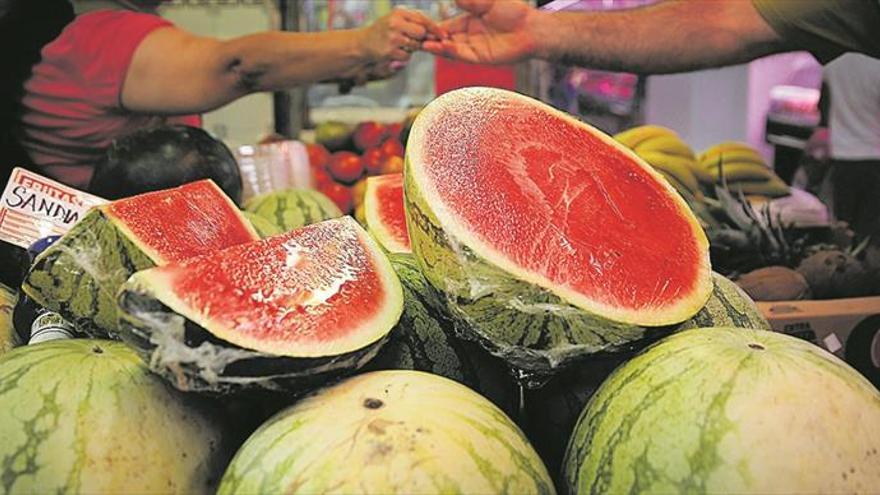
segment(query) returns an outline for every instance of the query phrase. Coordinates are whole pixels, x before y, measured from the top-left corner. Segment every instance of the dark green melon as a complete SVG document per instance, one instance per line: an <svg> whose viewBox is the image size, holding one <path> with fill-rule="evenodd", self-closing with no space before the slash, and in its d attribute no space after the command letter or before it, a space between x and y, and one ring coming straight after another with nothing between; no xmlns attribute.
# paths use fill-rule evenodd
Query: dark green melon
<svg viewBox="0 0 880 495"><path fill-rule="evenodd" d="M172 261L257 239L257 235L235 206L212 181L206 180L188 184L179 188L145 194L113 202L94 208L66 234L36 258L22 285L22 290L38 304L60 314L82 331L97 337L115 336L117 309L115 301L117 291L132 273Z"/></svg>
<svg viewBox="0 0 880 495"><path fill-rule="evenodd" d="M630 352L614 354L601 354L592 359L572 366L564 370L542 387L526 391L525 401L527 418L526 431L536 449L541 455L551 472L557 473L562 460L568 439L581 411L598 388L614 369L629 360L633 353L646 347L664 333L657 333L654 337L637 343L630 348ZM736 284L719 274L713 273L714 293L701 311L689 320L668 330L669 334L695 328L705 328L721 326L762 330L771 330L770 325L752 300Z"/></svg>
<svg viewBox="0 0 880 495"><path fill-rule="evenodd" d="M455 335L453 322L437 309L437 304L430 301L434 296L432 290L422 275L414 258L409 254L392 254L387 255L394 267L403 288L404 296L404 310L398 325L393 329L388 341L377 356L366 366L366 370L404 369L429 372L449 378L465 385L491 400L508 414L512 414L516 409L516 387L506 365L473 342L460 339Z"/></svg>
<svg viewBox="0 0 880 495"><path fill-rule="evenodd" d="M245 202L244 209L255 214L263 217L278 227L283 233L307 225L342 216L341 210L325 195L315 190L301 189L292 189L273 192L253 197Z"/></svg>

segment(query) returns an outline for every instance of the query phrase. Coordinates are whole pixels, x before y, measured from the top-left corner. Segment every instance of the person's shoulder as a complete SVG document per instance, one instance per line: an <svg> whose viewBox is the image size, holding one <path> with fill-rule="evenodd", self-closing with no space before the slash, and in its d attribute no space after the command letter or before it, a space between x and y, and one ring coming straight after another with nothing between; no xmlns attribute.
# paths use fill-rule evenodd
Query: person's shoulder
<svg viewBox="0 0 880 495"><path fill-rule="evenodd" d="M156 15L138 12L119 10L99 10L77 16L71 27L84 32L89 32L93 30L122 30L135 28L156 27L171 25L171 22Z"/></svg>

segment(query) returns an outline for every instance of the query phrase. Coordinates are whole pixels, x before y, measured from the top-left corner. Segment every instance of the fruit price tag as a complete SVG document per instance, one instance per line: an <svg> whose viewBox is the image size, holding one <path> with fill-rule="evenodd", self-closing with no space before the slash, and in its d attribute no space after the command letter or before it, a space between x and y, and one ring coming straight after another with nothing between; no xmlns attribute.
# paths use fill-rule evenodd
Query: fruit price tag
<svg viewBox="0 0 880 495"><path fill-rule="evenodd" d="M13 171L0 200L0 239L23 248L27 248L36 241L50 235L63 235L93 206L106 203L104 199L94 196L57 182L30 171L16 167Z"/></svg>

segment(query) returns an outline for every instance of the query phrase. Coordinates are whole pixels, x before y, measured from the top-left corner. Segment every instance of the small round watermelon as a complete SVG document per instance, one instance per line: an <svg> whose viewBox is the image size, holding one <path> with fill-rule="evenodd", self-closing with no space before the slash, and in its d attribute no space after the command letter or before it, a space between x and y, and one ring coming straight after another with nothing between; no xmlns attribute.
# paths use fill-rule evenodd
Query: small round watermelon
<svg viewBox="0 0 880 495"><path fill-rule="evenodd" d="M466 88L443 94L424 108L414 122L406 148L405 193L407 225L413 251L428 281L445 297L446 307L471 337L515 367L530 373L549 373L594 352L617 350L646 336L645 327L665 327L686 321L704 306L712 291L708 241L698 221L682 198L649 164L602 132L536 100L512 92L491 88Z"/></svg>
<svg viewBox="0 0 880 495"><path fill-rule="evenodd" d="M580 417L570 441L564 465L568 493L870 493L880 487L880 392L857 372L831 354L810 343L785 334L736 328L692 329L670 336L618 369L598 390Z"/></svg>
<svg viewBox="0 0 880 495"><path fill-rule="evenodd" d="M224 476L218 491L220 495L263 493L411 494L416 493L495 493L552 494L555 490L544 465L515 424L491 403L466 387L445 378L417 371L379 371L356 376L317 392L277 415L249 438L235 456Z"/></svg>
<svg viewBox="0 0 880 495"><path fill-rule="evenodd" d="M213 493L230 453L224 440L225 430L214 405L195 396L182 394L168 386L148 369L130 348L119 342L85 339L51 341L18 348L0 357L0 463L3 467L0 492L9 493Z"/></svg>
<svg viewBox="0 0 880 495"><path fill-rule="evenodd" d="M279 234L283 232L280 227L279 227L266 218L264 217L248 211L243 211L242 216L247 219L260 238L264 238Z"/></svg>
<svg viewBox="0 0 880 495"><path fill-rule="evenodd" d="M268 193L248 199L243 206L245 210L265 218L278 227L283 233L304 226L330 219L341 217L343 214L337 205L325 195L318 191L306 189L291 189Z"/></svg>

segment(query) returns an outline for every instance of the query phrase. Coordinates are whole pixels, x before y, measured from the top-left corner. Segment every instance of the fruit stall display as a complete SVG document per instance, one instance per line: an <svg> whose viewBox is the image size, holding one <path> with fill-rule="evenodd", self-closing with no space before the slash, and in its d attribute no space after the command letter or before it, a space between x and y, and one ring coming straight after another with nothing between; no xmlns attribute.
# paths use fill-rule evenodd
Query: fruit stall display
<svg viewBox="0 0 880 495"><path fill-rule="evenodd" d="M773 178L761 174L760 187L736 183L750 172L713 170L713 153L687 159L680 144L649 145L634 132L619 141L536 100L497 89L469 88L445 93L408 122L405 154L396 128L365 123L354 129L334 124L320 129L310 153L318 190L286 190L252 198L240 209L209 180L123 199L95 208L68 233L36 257L21 288L23 294L74 323L78 338L21 345L7 316L20 291L0 289L0 492L383 493L868 492L880 485L880 391L836 356L794 337L773 332L747 293L720 272L716 250L718 228L733 230L730 212L742 194L782 192ZM674 155L701 171L683 174Z"/></svg>
<svg viewBox="0 0 880 495"><path fill-rule="evenodd" d="M869 244L870 239L857 239L844 223L802 228L792 222L787 222L768 206L772 200L789 195L792 191L772 170L757 151L745 143L724 141L697 154L672 130L661 126L645 125L619 133L615 139L630 148L665 177L697 214L710 240L713 268L734 279L755 300L768 301L841 298L880 295L880 248Z"/></svg>

